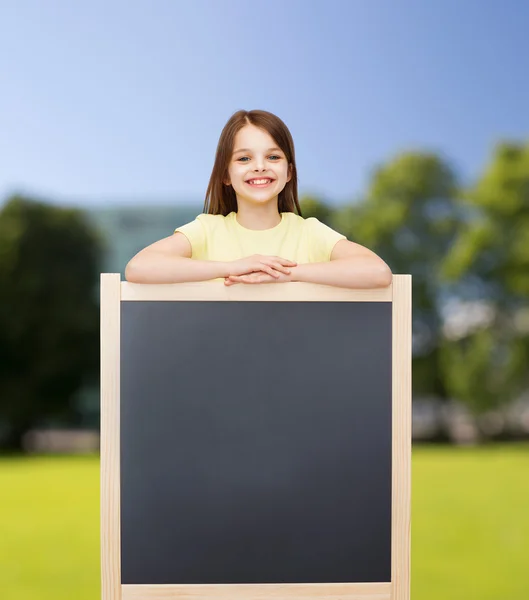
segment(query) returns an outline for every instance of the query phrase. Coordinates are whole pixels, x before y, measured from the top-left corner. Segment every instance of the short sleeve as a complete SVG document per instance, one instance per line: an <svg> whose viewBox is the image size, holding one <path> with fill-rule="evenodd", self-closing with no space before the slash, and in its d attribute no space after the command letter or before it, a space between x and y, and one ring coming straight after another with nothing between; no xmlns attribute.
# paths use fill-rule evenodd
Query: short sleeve
<svg viewBox="0 0 529 600"><path fill-rule="evenodd" d="M207 238L204 224L202 223L199 215L195 220L190 222L175 229L173 233L180 232L186 236L190 243L192 250L192 258L199 259L205 259L207 252Z"/></svg>
<svg viewBox="0 0 529 600"><path fill-rule="evenodd" d="M338 232L325 224L314 217L310 217L305 220L308 227L309 243L311 262L325 262L330 261L333 248L337 242L343 239L347 239L346 236Z"/></svg>

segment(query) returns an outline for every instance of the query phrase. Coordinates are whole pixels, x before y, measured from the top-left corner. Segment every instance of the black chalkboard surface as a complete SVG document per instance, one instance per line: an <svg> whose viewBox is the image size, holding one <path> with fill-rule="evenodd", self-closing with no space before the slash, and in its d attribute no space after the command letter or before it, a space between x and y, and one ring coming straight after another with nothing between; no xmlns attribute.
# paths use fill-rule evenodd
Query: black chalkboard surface
<svg viewBox="0 0 529 600"><path fill-rule="evenodd" d="M120 384L121 584L345 582L391 582L392 382L392 302L284 302L121 301Z"/></svg>

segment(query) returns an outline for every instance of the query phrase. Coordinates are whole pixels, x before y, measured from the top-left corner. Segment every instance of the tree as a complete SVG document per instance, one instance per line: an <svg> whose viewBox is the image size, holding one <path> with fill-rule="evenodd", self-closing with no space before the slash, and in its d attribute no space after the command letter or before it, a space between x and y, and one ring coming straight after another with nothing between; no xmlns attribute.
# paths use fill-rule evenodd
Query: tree
<svg viewBox="0 0 529 600"><path fill-rule="evenodd" d="M96 296L104 249L103 241L88 223L82 212L76 209L56 207L16 195L7 201L0 212L0 420L8 429L3 441L3 448L21 450L23 434L46 418L68 419L76 411L71 400L86 380L96 376L99 369L99 305Z"/></svg>
<svg viewBox="0 0 529 600"><path fill-rule="evenodd" d="M446 342L442 349L443 369L450 392L462 400L477 414L504 406L529 387L529 260L529 144L502 143L496 146L489 164L474 184L465 189L461 195L467 210L474 214L473 221L461 225L456 242L448 253L443 269L446 278L467 282L467 302L473 303L475 314L479 308L486 317L481 319L474 319L475 323Z"/></svg>
<svg viewBox="0 0 529 600"><path fill-rule="evenodd" d="M300 206L304 218L314 217L323 223L330 226L330 222L332 221L333 209L327 205L324 201L314 196L308 195L304 195L300 200Z"/></svg>
<svg viewBox="0 0 529 600"><path fill-rule="evenodd" d="M446 399L447 394L439 362L439 344L442 337L442 315L443 295L448 291L442 277L442 266L444 257L457 235L457 224L462 217L456 203L457 185L456 177L450 166L437 154L409 152L398 155L391 161L376 168L372 175L367 193L358 203L344 208L335 214L335 224L348 238L369 248L381 256L395 274L411 274L413 301L413 393Z"/></svg>

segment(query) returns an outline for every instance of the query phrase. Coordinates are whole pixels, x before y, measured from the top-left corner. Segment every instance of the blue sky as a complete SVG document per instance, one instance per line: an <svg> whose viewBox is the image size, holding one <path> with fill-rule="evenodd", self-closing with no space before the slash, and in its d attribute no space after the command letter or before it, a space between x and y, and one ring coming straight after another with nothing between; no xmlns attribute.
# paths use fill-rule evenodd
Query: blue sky
<svg viewBox="0 0 529 600"><path fill-rule="evenodd" d="M168 0L71 2L19 0L0 4L0 203L14 192L28 193L60 204L141 203L203 202L220 131L235 110L258 108L274 112L285 121L295 140L300 194L314 193L335 204L355 201L365 188L372 168L403 150L433 150L445 156L465 182L478 175L498 139L527 140L529 132L529 3L521 1L433 0L268 0L264 2L209 0Z"/></svg>

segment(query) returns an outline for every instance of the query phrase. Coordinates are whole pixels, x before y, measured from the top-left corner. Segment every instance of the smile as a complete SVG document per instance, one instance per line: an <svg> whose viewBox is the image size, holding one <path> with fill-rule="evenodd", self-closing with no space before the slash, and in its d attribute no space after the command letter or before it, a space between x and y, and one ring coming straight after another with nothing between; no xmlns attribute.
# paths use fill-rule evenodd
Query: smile
<svg viewBox="0 0 529 600"><path fill-rule="evenodd" d="M271 184L274 180L273 180L269 178L264 178L262 179L255 179L247 181L245 182L248 184L254 187L260 187L258 188L266 187Z"/></svg>

